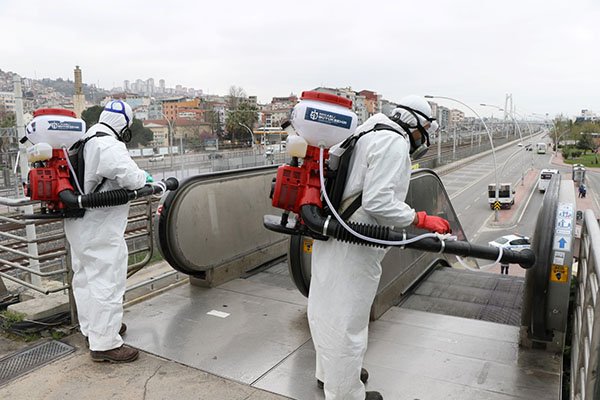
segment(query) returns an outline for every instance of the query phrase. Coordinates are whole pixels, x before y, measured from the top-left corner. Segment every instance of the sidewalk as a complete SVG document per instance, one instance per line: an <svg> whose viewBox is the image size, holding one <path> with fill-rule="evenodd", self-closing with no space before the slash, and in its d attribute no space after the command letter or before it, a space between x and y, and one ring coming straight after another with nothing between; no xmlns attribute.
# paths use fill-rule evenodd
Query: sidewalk
<svg viewBox="0 0 600 400"><path fill-rule="evenodd" d="M598 196L600 193L600 188L596 188L587 184L586 180L587 193L585 198L579 198L578 196L577 187L574 187L576 198L577 210L580 211L584 210L589 209L593 210L597 218L600 218L600 209L598 201ZM561 153L559 151L553 155L551 162L552 164L568 168L572 167L571 165L565 163ZM600 172L600 168L586 167L586 170L588 170L596 172ZM571 175L567 178L571 179Z"/></svg>
<svg viewBox="0 0 600 400"><path fill-rule="evenodd" d="M61 358L50 358L50 362L4 384L0 381L0 399L25 400L102 400L106 399L123 400L169 400L173 399L224 400L281 400L287 398L230 380L142 351L137 361L127 364L96 363L92 361L83 336L77 332L59 340L74 347L75 351ZM18 340L13 340L0 336L0 359L11 356L26 348L47 342L48 338L29 343ZM149 276L158 276L171 267L165 261L146 266L135 278L127 282L128 287ZM145 288L139 288L146 293L125 303L124 321L127 322L128 306L160 293L160 289L149 294ZM161 290L187 283L187 279L172 282ZM0 363L0 377L8 375L2 363ZM21 369L9 366L8 371ZM128 344L128 338L126 333L123 338Z"/></svg>

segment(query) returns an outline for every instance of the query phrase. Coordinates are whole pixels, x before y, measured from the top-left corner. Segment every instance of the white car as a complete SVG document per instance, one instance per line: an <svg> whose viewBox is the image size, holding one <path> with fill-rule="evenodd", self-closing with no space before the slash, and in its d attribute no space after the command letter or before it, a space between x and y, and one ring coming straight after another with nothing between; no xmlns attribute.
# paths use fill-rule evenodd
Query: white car
<svg viewBox="0 0 600 400"><path fill-rule="evenodd" d="M160 154L162 155L156 155L150 158L149 161L149 162L153 162L162 161L164 160L164 155Z"/></svg>
<svg viewBox="0 0 600 400"><path fill-rule="evenodd" d="M515 234L510 235L506 235L489 242L489 246L500 247L504 249L508 249L518 251L525 249L530 249L531 243L529 237L521 235Z"/></svg>

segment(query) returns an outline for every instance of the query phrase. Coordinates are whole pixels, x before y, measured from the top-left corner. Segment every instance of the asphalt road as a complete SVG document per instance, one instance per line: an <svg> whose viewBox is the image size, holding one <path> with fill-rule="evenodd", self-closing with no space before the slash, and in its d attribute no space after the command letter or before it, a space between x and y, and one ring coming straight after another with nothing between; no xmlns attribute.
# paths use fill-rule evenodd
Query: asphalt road
<svg viewBox="0 0 600 400"><path fill-rule="evenodd" d="M520 204L515 204L511 210L500 210L499 213L518 213L517 217L523 214L512 226L494 226L494 211L490 209L488 202L487 185L496 181L496 173L494 167L494 157L489 155L464 166L457 170L443 176L442 179L468 239L475 243L484 244L506 234L515 233L532 236L537 215L544 195L536 190L531 193L537 180L525 185L521 184L523 178L535 171L536 176L542 168L549 168L551 154L537 154L533 151L526 151L521 147L514 145L496 152L497 178L500 183L509 182L513 184L513 190L524 192L520 194L521 201L526 202L526 206L523 210Z"/></svg>

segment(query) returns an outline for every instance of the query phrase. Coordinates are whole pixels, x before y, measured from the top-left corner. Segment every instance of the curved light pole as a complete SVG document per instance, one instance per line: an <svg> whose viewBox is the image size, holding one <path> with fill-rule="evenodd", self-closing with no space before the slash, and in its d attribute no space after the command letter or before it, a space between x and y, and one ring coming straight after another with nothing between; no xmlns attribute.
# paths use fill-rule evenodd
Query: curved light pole
<svg viewBox="0 0 600 400"><path fill-rule="evenodd" d="M554 119L550 119L550 121L554 130L554 153L557 153L558 149L558 128L555 123ZM548 118L548 113L544 114L531 113L533 114L530 114L536 118L541 119L544 121L544 125L546 126Z"/></svg>
<svg viewBox="0 0 600 400"><path fill-rule="evenodd" d="M497 167L495 151L492 136L490 131L488 127L483 119L475 110L463 102L453 98L442 96L424 95L425 98L433 98L450 100L458 103L462 105L467 108L477 116L482 123L486 131L489 138L493 157L494 168L495 182L495 201L498 202L499 200L499 184ZM498 220L498 210L494 209L494 221L497 222Z"/></svg>
<svg viewBox="0 0 600 400"><path fill-rule="evenodd" d="M481 106L494 108L504 112L509 116L515 125L519 134L521 144L523 144L523 138L521 130L519 125L510 111L506 111L502 108L498 106L487 104L482 103ZM531 130L530 132L531 149L532 155L532 170L533 168L533 141L531 135ZM525 175L523 170L521 170L521 184L524 185L524 175ZM525 152L525 148L523 145L523 149Z"/></svg>
<svg viewBox="0 0 600 400"><path fill-rule="evenodd" d="M495 105L487 104L482 103L481 106L495 108L499 110L507 113L515 125L519 134L521 143L523 143L523 139L522 132L518 123L514 117L512 113L516 114L516 112L511 112L507 111L500 107ZM532 155L532 170L534 165L533 148L533 139L531 127L529 125L530 135L530 140Z"/></svg>
<svg viewBox="0 0 600 400"><path fill-rule="evenodd" d="M241 122L238 122L239 125L247 129L251 136L252 144L252 148L254 152L255 149L255 138L252 130L245 124Z"/></svg>
<svg viewBox="0 0 600 400"><path fill-rule="evenodd" d="M159 111L162 116L164 117L167 122L168 126L168 152L170 159L170 166L172 169L173 165L173 160L172 143L173 127L172 123L162 111Z"/></svg>

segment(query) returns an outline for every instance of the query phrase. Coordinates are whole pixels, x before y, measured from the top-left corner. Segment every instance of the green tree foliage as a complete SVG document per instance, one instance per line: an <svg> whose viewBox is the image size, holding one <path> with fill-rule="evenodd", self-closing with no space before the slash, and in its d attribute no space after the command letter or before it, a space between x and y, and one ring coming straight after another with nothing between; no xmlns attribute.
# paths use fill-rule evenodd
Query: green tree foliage
<svg viewBox="0 0 600 400"><path fill-rule="evenodd" d="M248 129L252 129L258 118L257 115L258 110L255 106L247 103L240 103L237 109L227 111L226 129L232 141L237 142L251 142L252 136Z"/></svg>
<svg viewBox="0 0 600 400"><path fill-rule="evenodd" d="M88 129L93 125L97 123L99 119L99 117L104 107L100 106L93 106L89 108L88 108L82 112L82 116L81 117L85 122Z"/></svg>
<svg viewBox="0 0 600 400"><path fill-rule="evenodd" d="M149 145L147 144L153 140L153 132L149 128L145 128L139 119L134 118L131 128L132 134L132 141L126 145L130 148ZM82 118L85 122L88 129L95 124L98 123L99 118L103 108L102 106L94 106L87 109L82 112Z"/></svg>
<svg viewBox="0 0 600 400"><path fill-rule="evenodd" d="M153 139L154 135L152 131L148 128L144 127L142 121L138 119L134 118L131 128L132 134L132 138L131 142L127 144L128 148L136 147L140 147L147 146Z"/></svg>
<svg viewBox="0 0 600 400"><path fill-rule="evenodd" d="M588 133L582 133L579 140L577 141L576 146L578 149L583 150L583 154L585 155L586 154L588 150L593 151L596 149L596 145L593 140L591 135Z"/></svg>
<svg viewBox="0 0 600 400"><path fill-rule="evenodd" d="M4 105L5 104L0 104L0 128L4 128L15 127L16 125L16 116L14 112L8 111Z"/></svg>
<svg viewBox="0 0 600 400"><path fill-rule="evenodd" d="M227 111L225 128L227 133L226 137L234 142L251 142L252 136L248 130L253 128L258 119L258 110L256 106L245 101L247 97L244 90L238 87L232 86L228 98L227 105L228 109Z"/></svg>
<svg viewBox="0 0 600 400"><path fill-rule="evenodd" d="M218 112L213 110L209 110L205 112L205 121L210 124L212 135L222 136L224 132L223 126Z"/></svg>

